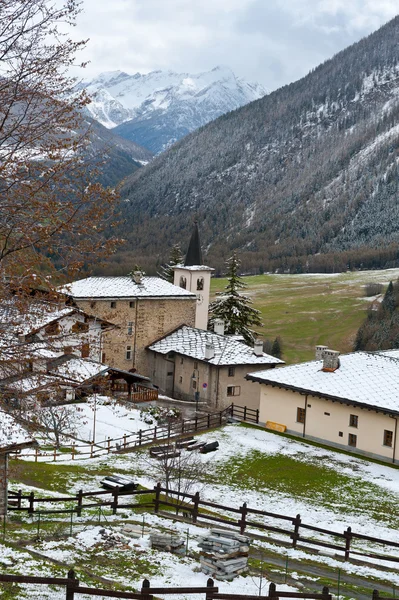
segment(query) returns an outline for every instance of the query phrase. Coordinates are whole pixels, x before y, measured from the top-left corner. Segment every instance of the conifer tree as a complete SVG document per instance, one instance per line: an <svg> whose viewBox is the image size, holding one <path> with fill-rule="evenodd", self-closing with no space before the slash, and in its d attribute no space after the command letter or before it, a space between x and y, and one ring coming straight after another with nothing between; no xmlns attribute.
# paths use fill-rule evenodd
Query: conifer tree
<svg viewBox="0 0 399 600"><path fill-rule="evenodd" d="M161 278L173 284L174 278L174 272L173 267L179 264L183 264L183 256L181 251L180 244L175 244L172 248L170 252L169 262L165 265L162 266L158 274Z"/></svg>
<svg viewBox="0 0 399 600"><path fill-rule="evenodd" d="M252 306L252 301L246 296L240 293L240 290L245 289L246 285L238 273L240 265L240 261L235 253L226 261L228 282L224 291L217 294L217 299L210 306L210 319L211 323L216 319L222 319L225 323L225 332L228 334L241 334L247 343L252 343L256 336L251 328L255 326L259 327L263 325L260 316L260 312Z"/></svg>
<svg viewBox="0 0 399 600"><path fill-rule="evenodd" d="M282 342L280 336L276 337L272 345L271 351L271 355L279 359L281 359L283 354L282 347Z"/></svg>

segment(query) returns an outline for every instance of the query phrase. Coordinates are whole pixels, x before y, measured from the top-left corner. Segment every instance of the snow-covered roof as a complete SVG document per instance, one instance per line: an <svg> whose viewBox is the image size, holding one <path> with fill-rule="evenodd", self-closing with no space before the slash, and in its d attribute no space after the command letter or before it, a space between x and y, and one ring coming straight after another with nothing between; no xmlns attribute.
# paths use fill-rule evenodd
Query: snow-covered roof
<svg viewBox="0 0 399 600"><path fill-rule="evenodd" d="M72 382L80 384L95 377L107 372L109 368L108 365L92 360L78 357L71 355L69 359L51 367L50 370L51 375L61 377Z"/></svg>
<svg viewBox="0 0 399 600"><path fill-rule="evenodd" d="M16 393L27 394L31 392L36 392L40 390L47 390L51 388L55 388L60 382L56 377L50 376L40 373L37 374L25 375L13 378L13 380L3 380L2 385L8 390L10 390Z"/></svg>
<svg viewBox="0 0 399 600"><path fill-rule="evenodd" d="M386 352L356 352L340 356L340 367L332 372L323 371L323 360L318 360L289 366L276 370L268 370L247 374L249 380L324 397L372 407L376 409L399 414L399 351L390 351Z"/></svg>
<svg viewBox="0 0 399 600"><path fill-rule="evenodd" d="M186 266L183 264L177 264L172 268L175 269L183 269L189 271L214 271L215 269L211 267L204 265L194 265Z"/></svg>
<svg viewBox="0 0 399 600"><path fill-rule="evenodd" d="M260 356L256 356L252 348L241 342L235 340L228 336L220 335L210 331L207 331L183 325L168 335L147 347L153 351L165 355L172 352L188 356L196 360L205 361L211 364L221 366L251 364L255 365L268 364L283 364L283 361L264 353ZM205 358L205 350L206 344L212 344L214 348L214 358L207 360Z"/></svg>
<svg viewBox="0 0 399 600"><path fill-rule="evenodd" d="M151 277L143 276L141 284L135 283L130 276L122 276L118 277L91 277L76 281L69 284L60 289L61 292L78 299L91 298L104 298L115 299L119 298L164 297L183 297L196 298L195 294L172 284L158 277Z"/></svg>
<svg viewBox="0 0 399 600"><path fill-rule="evenodd" d="M1 410L0 411L0 452L3 452L16 446L30 445L35 443L33 439L23 427L15 420L13 416Z"/></svg>

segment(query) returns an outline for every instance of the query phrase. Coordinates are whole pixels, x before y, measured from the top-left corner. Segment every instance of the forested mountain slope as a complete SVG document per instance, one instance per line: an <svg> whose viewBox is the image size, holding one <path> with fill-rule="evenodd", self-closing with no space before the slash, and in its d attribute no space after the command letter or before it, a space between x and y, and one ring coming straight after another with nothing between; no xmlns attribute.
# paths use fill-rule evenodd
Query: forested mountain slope
<svg viewBox="0 0 399 600"><path fill-rule="evenodd" d="M398 167L399 125L399 16L376 32L333 57L302 79L220 118L188 136L126 181L123 190L123 210L126 220L125 233L133 256L164 256L172 243L187 238L193 216L198 218L209 261L218 267L233 247L241 250L244 268L303 270L321 268L341 268L347 264L354 265L381 266L395 261L399 239Z"/></svg>

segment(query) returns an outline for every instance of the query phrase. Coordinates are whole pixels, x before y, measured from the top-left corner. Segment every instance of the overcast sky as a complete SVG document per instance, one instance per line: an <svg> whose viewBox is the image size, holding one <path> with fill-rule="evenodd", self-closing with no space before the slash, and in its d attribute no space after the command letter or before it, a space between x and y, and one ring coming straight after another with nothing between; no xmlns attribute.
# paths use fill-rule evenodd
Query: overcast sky
<svg viewBox="0 0 399 600"><path fill-rule="evenodd" d="M84 79L91 78L102 71L123 70L129 73L146 72L159 69L194 73L209 70L218 65L227 65L239 76L247 80L260 82L270 91L299 78L327 58L376 29L399 13L399 0L83 0L83 12L78 18L77 37L91 38L82 59L91 61L84 73Z"/></svg>

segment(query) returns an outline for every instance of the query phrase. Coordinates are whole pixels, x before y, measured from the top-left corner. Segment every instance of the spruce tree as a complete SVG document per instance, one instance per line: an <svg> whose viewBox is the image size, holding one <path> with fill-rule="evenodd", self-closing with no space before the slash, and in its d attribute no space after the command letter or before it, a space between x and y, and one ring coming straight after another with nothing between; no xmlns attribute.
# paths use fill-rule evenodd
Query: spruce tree
<svg viewBox="0 0 399 600"><path fill-rule="evenodd" d="M217 294L217 299L210 306L210 318L211 324L216 319L222 319L225 323L225 333L230 334L238 334L242 335L248 344L253 343L256 336L251 328L255 326L259 327L263 325L260 316L260 312L252 306L252 301L246 296L240 293L240 290L245 289L246 285L238 273L240 265L240 261L235 253L226 261L228 282L224 291Z"/></svg>
<svg viewBox="0 0 399 600"><path fill-rule="evenodd" d="M180 244L175 244L172 248L170 252L169 262L165 265L162 266L158 274L161 278L173 284L174 278L174 272L173 267L179 264L183 264L183 256L181 251Z"/></svg>
<svg viewBox="0 0 399 600"><path fill-rule="evenodd" d="M283 358L282 357L283 352L282 347L282 341L280 337L276 337L272 345L271 351L271 355L279 359Z"/></svg>

